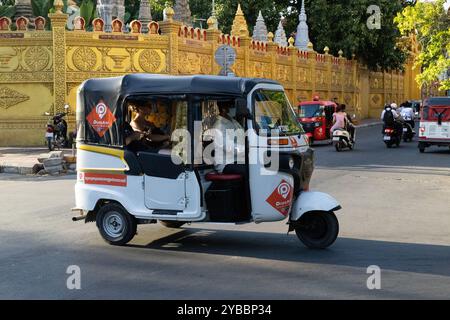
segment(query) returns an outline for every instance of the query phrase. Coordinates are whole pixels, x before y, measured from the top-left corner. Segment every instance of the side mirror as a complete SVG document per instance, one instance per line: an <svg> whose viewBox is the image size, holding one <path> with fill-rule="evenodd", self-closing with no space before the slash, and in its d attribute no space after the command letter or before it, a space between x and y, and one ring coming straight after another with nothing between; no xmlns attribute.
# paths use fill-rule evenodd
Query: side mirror
<svg viewBox="0 0 450 320"><path fill-rule="evenodd" d="M251 117L251 114L247 106L247 100L242 98L240 98L236 100L236 117L239 118L247 118Z"/></svg>

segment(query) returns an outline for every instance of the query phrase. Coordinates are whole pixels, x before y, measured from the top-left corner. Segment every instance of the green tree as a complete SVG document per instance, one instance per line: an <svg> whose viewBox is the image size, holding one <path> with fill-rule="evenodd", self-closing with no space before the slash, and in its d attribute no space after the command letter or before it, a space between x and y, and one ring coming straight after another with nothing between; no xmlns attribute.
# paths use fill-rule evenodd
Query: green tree
<svg viewBox="0 0 450 320"><path fill-rule="evenodd" d="M373 70L401 69L406 57L403 51L397 48L397 41L400 36L399 30L394 22L394 18L405 6L410 5L410 1L391 0L306 0L305 5L308 17L310 39L316 51L322 52L325 46L330 47L330 53L337 55L339 50L343 50L345 57L351 58L353 53L360 60ZM302 1L292 0L283 12L286 19L285 27L287 34L293 36L297 26L299 13ZM366 11L372 5L379 6L381 13L381 29L368 29L367 22L371 14Z"/></svg>
<svg viewBox="0 0 450 320"><path fill-rule="evenodd" d="M414 6L408 7L398 14L395 20L403 36L408 36L415 35L421 47L421 51L415 58L415 63L416 67L421 67L422 71L416 79L419 85L430 85L438 81L440 82L440 90L450 90L450 79L441 79L442 75L446 73L450 70L450 12L445 12L444 6L445 0L438 0L435 2L419 2Z"/></svg>
<svg viewBox="0 0 450 320"><path fill-rule="evenodd" d="M13 17L15 13L14 0L8 0L6 1L1 1L0 8L0 17L6 17L11 18Z"/></svg>
<svg viewBox="0 0 450 320"><path fill-rule="evenodd" d="M47 19L48 17L49 10L53 7L53 1L51 0L33 0L31 1L33 14L35 16L41 16Z"/></svg>

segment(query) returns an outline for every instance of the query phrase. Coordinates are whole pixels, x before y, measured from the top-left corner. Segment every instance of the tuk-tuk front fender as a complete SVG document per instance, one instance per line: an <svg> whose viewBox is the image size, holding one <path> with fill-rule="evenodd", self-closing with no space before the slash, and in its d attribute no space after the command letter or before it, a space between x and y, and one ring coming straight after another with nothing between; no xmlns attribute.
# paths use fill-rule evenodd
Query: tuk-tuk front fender
<svg viewBox="0 0 450 320"><path fill-rule="evenodd" d="M301 192L300 196L295 200L290 216L290 221L297 221L305 214L309 212L333 212L341 209L339 202L331 196L325 193L312 191L306 192Z"/></svg>

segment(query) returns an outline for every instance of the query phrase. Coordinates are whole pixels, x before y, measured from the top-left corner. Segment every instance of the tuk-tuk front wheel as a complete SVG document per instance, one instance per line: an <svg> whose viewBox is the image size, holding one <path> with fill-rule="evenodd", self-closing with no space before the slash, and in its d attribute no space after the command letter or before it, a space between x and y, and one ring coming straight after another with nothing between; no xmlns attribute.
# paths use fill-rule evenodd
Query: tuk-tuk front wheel
<svg viewBox="0 0 450 320"><path fill-rule="evenodd" d="M137 230L137 225L135 220L121 205L114 203L107 203L98 210L96 217L96 224L103 239L108 243L112 245L121 246L126 244L133 239Z"/></svg>
<svg viewBox="0 0 450 320"><path fill-rule="evenodd" d="M295 227L296 234L300 241L306 246L311 249L324 249L332 245L337 238L339 231L339 224L334 212L321 212L313 212L307 213L303 216L301 218Z"/></svg>

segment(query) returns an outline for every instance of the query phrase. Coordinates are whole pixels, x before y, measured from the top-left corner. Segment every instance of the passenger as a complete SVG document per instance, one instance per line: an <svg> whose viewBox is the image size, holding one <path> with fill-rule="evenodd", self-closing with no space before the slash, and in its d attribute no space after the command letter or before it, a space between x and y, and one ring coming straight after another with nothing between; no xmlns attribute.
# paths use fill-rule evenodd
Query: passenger
<svg viewBox="0 0 450 320"><path fill-rule="evenodd" d="M402 105L402 110L401 108L400 114L405 122L408 123L414 130L415 125L414 116L415 118L413 107L412 109L412 104L409 102L404 102Z"/></svg>
<svg viewBox="0 0 450 320"><path fill-rule="evenodd" d="M215 129L219 129L224 132L229 129L235 129L233 130L242 129L243 131L243 127L234 119L229 115L230 109L230 108L234 107L234 105L232 101L220 101L216 103L218 104L219 114L215 123L214 126Z"/></svg>
<svg viewBox="0 0 450 320"><path fill-rule="evenodd" d="M145 134L146 142L149 146L157 148L167 146L170 141L170 136L165 134L158 128L152 123L145 118L151 114L151 108L148 106L135 105L131 107L136 114L130 124L134 131Z"/></svg>
<svg viewBox="0 0 450 320"><path fill-rule="evenodd" d="M345 110L346 110L346 106L345 104L341 104L340 107L341 107L341 111L345 113L346 117L346 120L347 128L346 128L349 133L351 137L352 142L354 142L354 140L355 128L352 120L349 114L347 114Z"/></svg>
<svg viewBox="0 0 450 320"><path fill-rule="evenodd" d="M347 113L343 112L341 105L338 105L336 109L336 111L333 115L333 125L330 130L331 135L333 135L333 132L338 129L345 129L346 127L346 114Z"/></svg>
<svg viewBox="0 0 450 320"><path fill-rule="evenodd" d="M229 140L228 130L234 130L234 133L237 137L240 133L244 134L244 128L234 119L229 115L230 109L235 107L233 101L219 101L217 104L219 110L219 114L214 124L213 129L217 131L222 135L221 139L214 139L215 149L221 149L223 153L223 159L214 159L216 165L216 169L221 173L225 167L225 165L230 164L242 159L245 151L245 145L239 145L239 139L233 136L233 140ZM240 130L237 133L236 130ZM231 163L231 159L234 159Z"/></svg>

